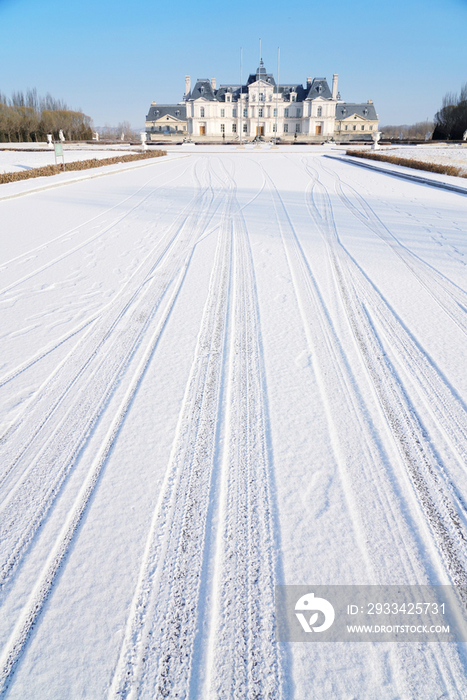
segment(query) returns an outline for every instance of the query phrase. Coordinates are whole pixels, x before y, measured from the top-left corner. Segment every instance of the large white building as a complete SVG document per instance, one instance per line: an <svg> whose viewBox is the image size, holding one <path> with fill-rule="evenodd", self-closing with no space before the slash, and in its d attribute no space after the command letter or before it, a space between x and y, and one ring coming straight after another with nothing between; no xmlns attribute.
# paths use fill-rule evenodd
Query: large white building
<svg viewBox="0 0 467 700"><path fill-rule="evenodd" d="M276 137L282 140L296 139L319 142L332 139L341 141L370 139L378 128L378 116L371 100L364 104L346 103L339 98L337 73L333 77L331 91L325 78L307 78L306 85L296 84L277 85L272 74L268 74L262 60L255 74L250 74L246 85L220 85L218 89L215 79L198 79L192 89L190 76L186 76L186 90L182 101L177 105L159 105L153 101L146 119L146 129L149 140L156 140L165 134L177 133L187 135L198 140L251 140L258 136L270 140Z"/></svg>

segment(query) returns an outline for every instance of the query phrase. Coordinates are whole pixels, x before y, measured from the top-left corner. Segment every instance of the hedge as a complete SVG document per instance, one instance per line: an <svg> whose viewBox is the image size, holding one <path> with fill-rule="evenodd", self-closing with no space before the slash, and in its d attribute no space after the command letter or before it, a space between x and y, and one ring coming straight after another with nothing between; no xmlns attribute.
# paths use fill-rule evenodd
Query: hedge
<svg viewBox="0 0 467 700"><path fill-rule="evenodd" d="M455 166L438 164L427 162L408 159L395 156L390 156L364 151L355 151L347 150L346 155L354 156L360 158L386 162L410 168L442 174L467 178L467 174L463 173L461 168Z"/></svg>
<svg viewBox="0 0 467 700"><path fill-rule="evenodd" d="M99 167L119 163L123 163L153 158L166 155L166 151L159 150L155 151L151 151L135 154L123 155L110 158L100 159L95 158L87 160L75 161L66 164L66 171L76 171ZM12 172L0 174L0 184L18 181L33 178L55 175L63 172L63 164L58 165L51 165L18 172Z"/></svg>

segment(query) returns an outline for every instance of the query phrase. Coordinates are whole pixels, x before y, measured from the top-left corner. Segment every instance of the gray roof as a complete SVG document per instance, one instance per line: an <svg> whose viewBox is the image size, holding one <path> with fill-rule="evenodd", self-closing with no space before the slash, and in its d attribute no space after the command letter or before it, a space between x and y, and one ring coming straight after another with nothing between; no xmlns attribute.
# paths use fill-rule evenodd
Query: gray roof
<svg viewBox="0 0 467 700"><path fill-rule="evenodd" d="M372 120L378 119L375 109L374 103L340 103L336 105L336 119L340 120L345 119L355 114L365 119Z"/></svg>
<svg viewBox="0 0 467 700"><path fill-rule="evenodd" d="M284 101L291 101L290 93L295 92L296 94L296 101L301 102L306 98L307 92L301 84L281 84L278 88L279 94L282 94ZM277 92L277 88L276 90L273 92Z"/></svg>
<svg viewBox="0 0 467 700"><path fill-rule="evenodd" d="M226 94L232 94L232 102L236 102L238 100L240 93L240 85L238 84L236 85L221 85L215 94L218 101L226 102L225 98ZM245 86L243 86L242 94L247 94L248 92Z"/></svg>
<svg viewBox="0 0 467 700"><path fill-rule="evenodd" d="M167 115L172 117L181 121L186 121L186 105L175 104L169 105L165 105L157 104L155 105L151 105L148 114L146 118L147 121L154 121L159 119Z"/></svg>
<svg viewBox="0 0 467 700"><path fill-rule="evenodd" d="M202 97L203 98L210 101L216 100L215 94L212 88L211 81L208 79L198 79L194 87L191 91L186 97L187 100L195 100Z"/></svg>
<svg viewBox="0 0 467 700"><path fill-rule="evenodd" d="M306 99L312 100L320 97L326 99L332 99L332 94L325 78L314 78L308 91Z"/></svg>
<svg viewBox="0 0 467 700"><path fill-rule="evenodd" d="M247 82L247 86L257 81L258 78L275 86L275 81L273 75L267 73L266 69L261 58L260 63L255 74L250 74Z"/></svg>

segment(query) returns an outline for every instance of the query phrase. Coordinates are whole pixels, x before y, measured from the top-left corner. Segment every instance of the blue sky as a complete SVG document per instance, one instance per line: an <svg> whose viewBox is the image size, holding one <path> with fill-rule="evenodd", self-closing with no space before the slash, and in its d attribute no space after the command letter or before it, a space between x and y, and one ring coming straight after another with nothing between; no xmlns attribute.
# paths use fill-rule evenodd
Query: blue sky
<svg viewBox="0 0 467 700"><path fill-rule="evenodd" d="M349 102L373 99L382 124L407 124L432 118L447 91L458 92L467 79L467 0L419 1L413 0L371 3L366 0L336 0L318 3L277 1L252 3L239 0L235 2L171 0L166 2L142 0L133 4L115 1L0 0L0 91L4 93L36 87L40 95L48 92L91 116L95 125L115 125L124 119L141 128L152 99L160 103L178 102L184 94L185 76L215 78L218 84L239 81L240 49L243 45L243 77L258 66L258 38L262 38L262 54L267 69L277 77L277 46L281 48L281 82L305 82L307 76L326 77L331 84L332 73L338 73L341 98Z"/></svg>

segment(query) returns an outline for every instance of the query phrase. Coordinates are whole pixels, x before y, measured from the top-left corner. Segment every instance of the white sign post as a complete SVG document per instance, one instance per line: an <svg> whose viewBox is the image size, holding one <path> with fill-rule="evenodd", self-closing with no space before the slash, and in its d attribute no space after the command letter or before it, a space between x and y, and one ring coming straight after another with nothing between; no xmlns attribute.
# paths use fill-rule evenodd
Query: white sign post
<svg viewBox="0 0 467 700"><path fill-rule="evenodd" d="M65 169L65 163L63 149L63 144L61 143L55 143L54 145L55 163L57 166L57 158L62 158L63 168L64 171Z"/></svg>

